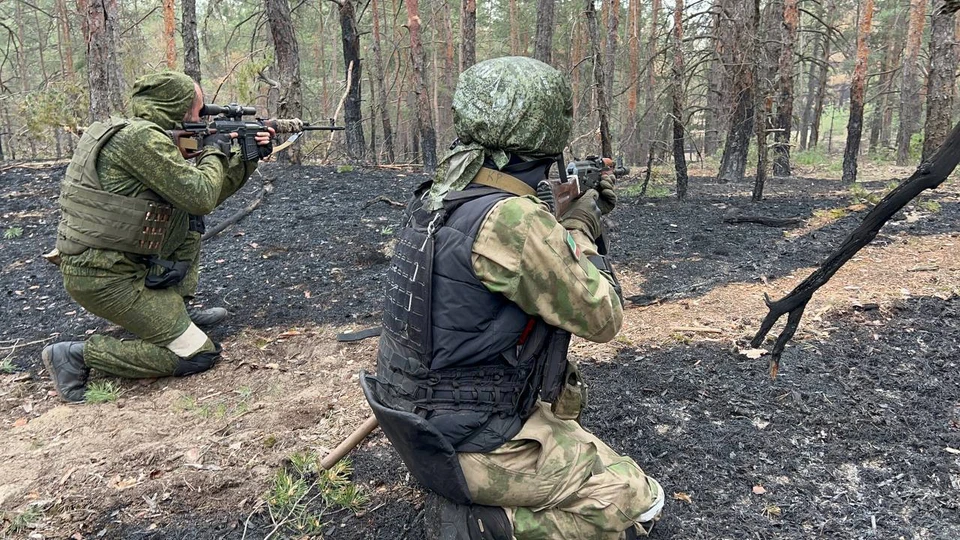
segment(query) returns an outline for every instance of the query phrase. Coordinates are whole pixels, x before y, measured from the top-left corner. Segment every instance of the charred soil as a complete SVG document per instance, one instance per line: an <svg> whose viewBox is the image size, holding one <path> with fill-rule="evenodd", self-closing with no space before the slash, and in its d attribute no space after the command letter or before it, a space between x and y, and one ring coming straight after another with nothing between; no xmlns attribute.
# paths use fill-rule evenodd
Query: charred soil
<svg viewBox="0 0 960 540"><path fill-rule="evenodd" d="M614 215L614 253L628 300L622 334L608 345L575 341L571 351L580 361L591 392L583 424L615 449L631 456L666 488L668 501L653 537L685 539L744 538L865 538L960 539L960 262L957 252L960 198L952 182L907 208L812 300L797 337L784 354L780 378L769 380L765 360L745 345L765 313L761 294L779 297L800 281L854 228L886 182L865 183L855 193L832 180L796 178L770 180L764 203L750 203L749 187L693 178L688 202L639 198L628 181ZM39 256L53 247L61 167L6 169L0 178L0 291L5 303L0 315L0 506L5 514L0 530L10 538L223 538L302 537L307 529L269 505L279 470L290 470L292 455L326 453L369 415L357 384L357 372L374 367L376 339L338 344L336 333L378 325L383 276L404 200L423 175L384 170L342 172L320 167L286 168L269 165L207 222L210 227L250 202L266 180L274 187L256 211L204 245L199 304L227 306L232 316L211 335L224 343L224 359L214 370L191 378L123 382L117 402L69 407L58 402L38 358L44 344L104 331L122 337L123 331L85 312L64 293L57 270ZM318 496L306 505L319 524L313 534L333 539L422 538L423 495L383 436L376 431L352 456L352 480L369 499L360 510L344 510ZM754 217L799 218L794 225L775 227L730 221Z"/></svg>

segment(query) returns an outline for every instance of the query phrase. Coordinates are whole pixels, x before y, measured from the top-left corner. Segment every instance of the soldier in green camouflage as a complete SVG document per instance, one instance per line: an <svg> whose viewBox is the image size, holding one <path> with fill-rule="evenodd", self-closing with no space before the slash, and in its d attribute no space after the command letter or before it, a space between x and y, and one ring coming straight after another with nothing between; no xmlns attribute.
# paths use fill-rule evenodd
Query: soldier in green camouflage
<svg viewBox="0 0 960 540"><path fill-rule="evenodd" d="M177 145L168 132L186 121L199 121L204 99L200 87L185 74L166 71L137 79L129 105L134 116L93 123L83 134L63 180L60 199L61 217L56 238L64 286L71 297L87 310L114 323L135 335L138 339L122 340L95 334L84 342L62 342L45 347L41 356L61 398L70 402L83 401L90 368L124 379L190 375L211 368L222 350L191 319L185 303L196 292L202 219L242 186L256 168L256 162L244 162L239 155L226 155L223 143L230 134L208 135L199 154L189 155ZM257 135L257 144L270 145L270 132ZM201 313L200 322L210 322L222 313ZM195 164L186 161L195 156Z"/></svg>
<svg viewBox="0 0 960 540"><path fill-rule="evenodd" d="M565 358L570 333L595 342L609 342L619 330L623 319L622 297L609 261L597 251L602 207L608 213L616 204L612 178L605 178L600 191L586 191L559 221L535 191L566 146L573 119L570 87L559 71L528 57L508 57L481 62L461 74L452 104L458 141L442 161L436 180L411 203L409 223L401 232L391 268L376 375L364 375L360 382L382 428L412 473L423 484L443 497L428 509L428 535L446 539L627 539L645 536L665 503L663 489L631 459L615 452L576 422L587 394L575 366Z"/></svg>

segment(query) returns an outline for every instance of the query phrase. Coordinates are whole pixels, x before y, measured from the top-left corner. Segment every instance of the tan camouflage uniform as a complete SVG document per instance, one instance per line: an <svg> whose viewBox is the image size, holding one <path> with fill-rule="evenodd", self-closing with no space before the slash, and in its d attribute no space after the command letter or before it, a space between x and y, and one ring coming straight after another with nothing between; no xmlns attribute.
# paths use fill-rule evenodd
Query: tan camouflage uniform
<svg viewBox="0 0 960 540"><path fill-rule="evenodd" d="M184 74L167 72L144 77L137 81L130 104L136 121L113 136L102 149L97 160L97 171L103 190L131 197L149 188L175 207L159 258L177 261L192 260L191 272L179 285L165 289L147 289L143 282L148 272L159 273L162 268L148 268L144 257L111 250L90 248L76 256L63 255L60 267L66 290L85 309L126 329L140 339L123 340L101 335L91 336L84 345L84 361L87 366L118 377L135 378L167 376L172 375L181 359L215 350L212 341L192 323L186 311L184 300L196 292L200 234L188 230L188 216L208 214L243 185L255 168L256 163L245 163L236 155L229 157L213 147L206 147L193 165L187 162L166 132L182 122L195 97L193 81ZM178 339L188 342L181 347Z"/></svg>
<svg viewBox="0 0 960 540"><path fill-rule="evenodd" d="M512 440L487 454L460 453L458 457L473 498L477 504L506 507L518 540L533 538L555 539L617 538L651 507L658 495L640 467L631 459L617 454L575 421L558 419L548 404L542 403ZM609 281L586 258L597 253L593 241L580 230L564 228L537 198L517 196L498 203L483 222L473 247L473 269L489 290L502 293L526 312L591 341L606 342L614 337L623 322L622 306Z"/></svg>

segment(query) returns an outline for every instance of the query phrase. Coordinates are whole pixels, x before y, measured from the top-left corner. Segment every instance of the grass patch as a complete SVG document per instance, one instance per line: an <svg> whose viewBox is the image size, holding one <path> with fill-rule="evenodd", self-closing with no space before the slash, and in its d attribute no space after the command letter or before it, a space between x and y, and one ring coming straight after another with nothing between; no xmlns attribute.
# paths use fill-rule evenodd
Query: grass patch
<svg viewBox="0 0 960 540"><path fill-rule="evenodd" d="M0 373L7 374L12 374L17 371L17 367L9 359L5 359L2 361L0 361Z"/></svg>
<svg viewBox="0 0 960 540"><path fill-rule="evenodd" d="M122 388L116 382L110 381L98 380L88 384L85 394L85 402L92 404L108 403L117 401L123 392Z"/></svg>
<svg viewBox="0 0 960 540"><path fill-rule="evenodd" d="M920 202L918 206L923 210L930 213L938 213L943 209L939 202L932 200L927 200Z"/></svg>
<svg viewBox="0 0 960 540"><path fill-rule="evenodd" d="M815 210L812 214L818 218L830 222L838 220L848 215L848 211L843 208L832 208L834 209L822 210Z"/></svg>
<svg viewBox="0 0 960 540"><path fill-rule="evenodd" d="M23 229L18 226L13 226L7 228L4 233L3 237L8 240L17 238L21 237L23 233Z"/></svg>
<svg viewBox="0 0 960 540"><path fill-rule="evenodd" d="M353 471L351 461L344 459L328 470L323 470L319 464L319 459L313 452L300 452L292 455L287 466L277 471L266 497L270 517L275 528L291 535L311 535L320 534L325 524L324 516L327 512L343 509L356 512L370 500L349 478Z"/></svg>
<svg viewBox="0 0 960 540"><path fill-rule="evenodd" d="M31 505L11 518L8 517L10 523L2 532L2 538L8 538L19 537L19 534L24 533L28 530L35 528L37 521L43 517L43 511L36 505Z"/></svg>

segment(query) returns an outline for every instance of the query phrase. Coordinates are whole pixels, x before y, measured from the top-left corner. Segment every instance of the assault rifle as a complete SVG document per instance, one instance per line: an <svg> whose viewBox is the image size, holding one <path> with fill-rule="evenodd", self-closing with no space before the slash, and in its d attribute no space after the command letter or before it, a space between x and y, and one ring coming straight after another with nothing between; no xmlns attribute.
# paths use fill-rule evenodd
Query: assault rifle
<svg viewBox="0 0 960 540"><path fill-rule="evenodd" d="M538 189L538 197L549 204L558 218L565 214L570 205L585 191L591 189L598 189L602 175L613 173L616 179L629 174L629 169L623 166L620 158L615 162L609 158L603 158L596 156L589 156L584 159L575 159L567 165L565 169L558 162L560 173L559 178L551 178L541 183Z"/></svg>
<svg viewBox="0 0 960 540"><path fill-rule="evenodd" d="M344 130L344 126L336 126L331 118L330 125L315 125L296 118L290 119L262 119L244 120L243 116L256 116L256 109L232 103L226 106L210 104L205 104L200 112L200 116L215 116L210 122L184 122L181 129L169 131L170 135L186 156L201 150L203 138L214 133L224 134L237 133L235 140L239 145L243 161L254 161L265 157L255 139L257 133L265 132L272 127L277 134L286 133L294 134L286 143L293 143L304 131L331 131Z"/></svg>

